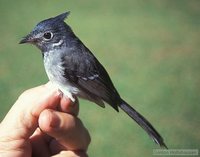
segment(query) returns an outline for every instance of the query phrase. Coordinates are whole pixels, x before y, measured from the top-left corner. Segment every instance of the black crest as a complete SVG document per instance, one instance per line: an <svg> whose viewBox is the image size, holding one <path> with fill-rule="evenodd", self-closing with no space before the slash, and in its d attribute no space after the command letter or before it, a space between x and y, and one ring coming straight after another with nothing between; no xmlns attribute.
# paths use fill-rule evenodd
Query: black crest
<svg viewBox="0 0 200 157"><path fill-rule="evenodd" d="M53 18L53 19L57 21L58 20L59 21L63 21L69 16L70 12L70 11L63 13Z"/></svg>
<svg viewBox="0 0 200 157"><path fill-rule="evenodd" d="M59 25L61 24L61 25L63 24L65 19L67 18L70 13L70 11L63 13L57 16L44 20L38 23L34 29L33 30L33 31L37 30L38 31L42 30L43 32L44 28L46 28Z"/></svg>

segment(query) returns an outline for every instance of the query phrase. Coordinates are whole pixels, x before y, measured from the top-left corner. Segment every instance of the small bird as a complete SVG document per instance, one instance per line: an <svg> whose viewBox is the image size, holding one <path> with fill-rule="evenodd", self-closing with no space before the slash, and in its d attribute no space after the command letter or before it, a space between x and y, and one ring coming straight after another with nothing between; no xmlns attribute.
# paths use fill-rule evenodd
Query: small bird
<svg viewBox="0 0 200 157"><path fill-rule="evenodd" d="M38 23L32 31L20 41L20 44L29 43L37 46L41 50L43 58L44 66L48 77L51 82L56 85L56 87L64 93L64 95L70 98L73 103L75 100L75 96L91 101L97 104L102 107L105 107L104 103L111 105L118 113L119 111L118 107L122 109L126 113L142 127L154 141L162 147L167 148L162 137L146 119L126 102L121 98L118 92L114 86L106 70L102 65L92 53L82 42L74 33L69 25L64 22L64 21L71 12L66 12L60 15L42 21Z"/></svg>

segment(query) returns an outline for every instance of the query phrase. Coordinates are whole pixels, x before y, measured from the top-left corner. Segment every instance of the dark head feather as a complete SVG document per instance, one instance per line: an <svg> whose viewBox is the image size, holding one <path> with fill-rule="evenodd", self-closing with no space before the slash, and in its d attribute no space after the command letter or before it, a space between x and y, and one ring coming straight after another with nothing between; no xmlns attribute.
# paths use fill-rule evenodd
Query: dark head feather
<svg viewBox="0 0 200 157"><path fill-rule="evenodd" d="M70 11L63 13L55 17L51 17L53 18L46 19L38 23L34 29L35 30L39 31L40 30L44 29L44 27L48 28L47 27L57 26L61 24L61 25L63 24L65 19L67 18L70 13Z"/></svg>
<svg viewBox="0 0 200 157"><path fill-rule="evenodd" d="M53 18L55 20L63 21L69 16L70 12L70 11L63 13Z"/></svg>

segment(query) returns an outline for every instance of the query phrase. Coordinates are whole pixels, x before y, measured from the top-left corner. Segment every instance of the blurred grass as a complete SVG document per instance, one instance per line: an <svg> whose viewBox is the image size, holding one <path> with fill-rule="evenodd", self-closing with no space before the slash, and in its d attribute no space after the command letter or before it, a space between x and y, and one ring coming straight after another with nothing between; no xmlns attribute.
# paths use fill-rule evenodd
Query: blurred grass
<svg viewBox="0 0 200 157"><path fill-rule="evenodd" d="M148 1L140 0L112 0L108 1L104 0L100 1L95 0L75 1L58 0L54 1L50 0L42 1L18 0L20 1L0 0L0 32L1 36L0 41L0 115L1 120L22 91L46 82L47 78L43 68L41 55L35 47L28 45L18 45L19 40L31 30L35 25L39 21L66 11L70 10L71 14L66 21L72 27L74 31L81 39L95 54L109 72L115 85L123 97L147 118L154 125L164 138L169 148L189 148L193 149L200 148L200 118L199 114L200 108L200 52L199 54L200 46L200 0L152 0ZM109 107L102 109L95 105L86 101L81 101L81 106L80 117L90 132L92 137L92 142L89 148L89 155L98 157L145 156L152 156L152 149L157 147L149 138L142 129L132 122L133 121L121 112L119 114Z"/></svg>

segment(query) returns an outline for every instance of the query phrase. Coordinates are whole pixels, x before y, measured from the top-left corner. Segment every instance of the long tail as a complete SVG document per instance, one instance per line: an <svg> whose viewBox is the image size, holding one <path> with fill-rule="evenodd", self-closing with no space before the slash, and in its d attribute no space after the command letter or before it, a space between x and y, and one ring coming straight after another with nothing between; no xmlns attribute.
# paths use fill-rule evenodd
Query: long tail
<svg viewBox="0 0 200 157"><path fill-rule="evenodd" d="M123 100L121 100L121 103L119 105L120 108L125 112L134 120L144 129L153 140L154 142L167 149L167 146L165 144L163 139L160 135L148 121L139 113L134 109L127 103Z"/></svg>

